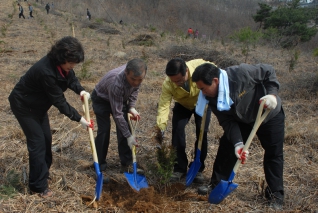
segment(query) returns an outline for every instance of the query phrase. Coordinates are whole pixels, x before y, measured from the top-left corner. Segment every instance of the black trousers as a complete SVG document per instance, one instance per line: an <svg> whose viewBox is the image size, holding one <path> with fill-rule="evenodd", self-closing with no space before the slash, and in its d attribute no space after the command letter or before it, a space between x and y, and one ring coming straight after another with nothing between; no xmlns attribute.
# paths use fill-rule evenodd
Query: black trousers
<svg viewBox="0 0 318 213"><path fill-rule="evenodd" d="M26 137L27 141L27 145L29 156L29 187L31 191L36 192L43 192L48 186L47 178L49 177L49 170L52 163L52 150L51 152L52 137L50 129L49 119L47 113L41 117L33 115L21 115L18 110L11 106L11 108L17 119Z"/></svg>
<svg viewBox="0 0 318 213"><path fill-rule="evenodd" d="M196 129L196 140L194 145L195 155L197 149L199 136L200 132L202 117L196 114L194 109L190 110L184 107L180 103L176 103L173 109L172 126L172 146L176 149L177 155L177 162L174 166L174 172L178 172L185 173L187 172L188 162L187 156L185 151L186 147L186 141L185 128L193 113L194 114ZM206 121L204 130L200 157L201 165L199 172L203 171L205 167L205 163L204 162L206 158L207 154L207 135L208 127L210 122L211 114L211 109L209 106L207 113ZM192 166L190 162L189 167Z"/></svg>
<svg viewBox="0 0 318 213"><path fill-rule="evenodd" d="M266 181L271 191L274 192L279 191L283 193L284 192L283 181L283 166L284 162L283 155L284 131L284 124L285 116L283 108L276 116L264 124L261 125L256 133L265 152L263 160L263 164L265 176ZM231 173L238 158L235 156L233 144L223 135L220 140L220 142L216 158L214 163L211 181L212 188L216 186L221 180L228 180ZM246 141L251 131L254 124L250 124L239 123L239 125L244 142Z"/></svg>
<svg viewBox="0 0 318 213"><path fill-rule="evenodd" d="M100 165L106 163L106 158L108 150L110 139L110 135L111 123L110 116L112 112L111 106L109 102L97 96L96 91L94 90L91 97L93 104L93 108L96 118L98 128L97 135L95 139L95 144L97 152L98 160ZM127 143L127 140L116 126L117 139L118 145L118 149L121 165L127 165L131 164L132 160L132 154L130 149ZM128 114L128 108L127 104L124 104L123 111L125 120L128 121L127 112Z"/></svg>
<svg viewBox="0 0 318 213"><path fill-rule="evenodd" d="M20 12L19 14L19 18L23 17L25 20L25 17L23 13L24 12Z"/></svg>

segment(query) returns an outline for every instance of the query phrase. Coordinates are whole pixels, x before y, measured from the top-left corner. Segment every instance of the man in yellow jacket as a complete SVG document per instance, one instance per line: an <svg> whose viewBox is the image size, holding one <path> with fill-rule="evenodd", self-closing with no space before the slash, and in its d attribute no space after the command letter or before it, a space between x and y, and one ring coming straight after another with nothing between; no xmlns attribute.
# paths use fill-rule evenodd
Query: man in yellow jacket
<svg viewBox="0 0 318 213"><path fill-rule="evenodd" d="M197 59L186 62L180 58L174 58L168 62L165 72L167 76L164 82L163 82L158 109L157 120L157 127L161 130L159 138L162 138L166 129L170 110L170 105L173 98L175 102L175 105L173 109L172 124L172 146L175 148L177 156L176 162L173 173L170 179L171 182L178 181L186 174L188 165L190 167L185 150L186 148L186 143L185 128L193 113L194 114L196 129L195 151L197 148L202 117L195 113L195 108L200 90L197 87L195 82L192 82L191 76L197 66L206 63L213 63L201 59ZM205 167L204 161L207 155L207 132L211 115L211 110L209 107L207 114L206 121L202 143L200 159L201 163L201 167L193 181L195 183L203 183L204 179L202 173Z"/></svg>

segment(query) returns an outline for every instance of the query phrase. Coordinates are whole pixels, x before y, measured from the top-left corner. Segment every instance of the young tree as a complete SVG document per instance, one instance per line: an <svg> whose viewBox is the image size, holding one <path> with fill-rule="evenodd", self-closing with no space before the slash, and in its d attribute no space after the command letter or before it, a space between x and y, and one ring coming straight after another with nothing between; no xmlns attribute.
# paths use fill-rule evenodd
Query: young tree
<svg viewBox="0 0 318 213"><path fill-rule="evenodd" d="M250 27L246 27L234 32L231 36L230 34L230 39L239 43L240 43L241 47L241 51L242 53L245 57L245 63L246 63L249 53L251 49L251 46L255 46L258 41L262 35L262 33L256 31L256 32L250 29Z"/></svg>

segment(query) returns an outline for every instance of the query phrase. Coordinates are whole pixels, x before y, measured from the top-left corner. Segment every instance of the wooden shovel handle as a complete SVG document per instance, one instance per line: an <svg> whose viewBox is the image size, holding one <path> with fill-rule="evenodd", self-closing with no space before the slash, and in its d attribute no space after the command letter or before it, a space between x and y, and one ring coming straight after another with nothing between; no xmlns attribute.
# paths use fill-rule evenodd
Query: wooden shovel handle
<svg viewBox="0 0 318 213"><path fill-rule="evenodd" d="M130 113L127 114L128 118L128 122L133 136L135 137L135 132L138 122L138 120L136 120L135 125L133 125L131 119L134 116ZM136 152L135 148L136 149L134 145L133 145L132 149L132 153L133 163L137 162L136 161Z"/></svg>
<svg viewBox="0 0 318 213"><path fill-rule="evenodd" d="M92 151L93 158L94 162L98 163L98 161L96 149L95 145L93 132L92 128L88 127L89 135L90 139L90 143ZM85 115L85 119L90 122L90 117L89 110L88 99L86 94L83 94L83 108Z"/></svg>
<svg viewBox="0 0 318 213"><path fill-rule="evenodd" d="M242 151L242 153L247 150L248 150L249 147L258 129L261 124L265 119L269 113L270 111L270 109L266 109L262 116L262 114L265 102L265 100L263 100L260 105L259 108L257 116L252 130L246 142ZM233 169L234 173L236 173L241 163L241 160L238 159Z"/></svg>
<svg viewBox="0 0 318 213"><path fill-rule="evenodd" d="M203 137L205 129L206 118L207 116L208 102L205 106L204 112L202 118L201 122L200 131L198 143L198 145L197 149L200 150L201 150Z"/></svg>

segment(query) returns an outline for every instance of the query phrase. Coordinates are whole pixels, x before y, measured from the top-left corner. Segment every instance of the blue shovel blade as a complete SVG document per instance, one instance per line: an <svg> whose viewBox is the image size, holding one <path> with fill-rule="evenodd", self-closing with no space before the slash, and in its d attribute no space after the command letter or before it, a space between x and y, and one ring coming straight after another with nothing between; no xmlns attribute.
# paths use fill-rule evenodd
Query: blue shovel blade
<svg viewBox="0 0 318 213"><path fill-rule="evenodd" d="M197 149L196 156L196 157L194 161L191 165L186 176L186 186L190 186L196 176L198 172L201 167L200 157L201 153L201 150Z"/></svg>
<svg viewBox="0 0 318 213"><path fill-rule="evenodd" d="M232 182L221 180L221 181L212 191L209 196L209 200L208 198L209 203L216 204L218 204L222 202L225 198L226 197L238 187L238 184Z"/></svg>
<svg viewBox="0 0 318 213"><path fill-rule="evenodd" d="M95 195L97 202L100 198L102 193L103 181L103 177L102 172L100 172L99 164L95 162L94 161L94 166L97 178L95 190Z"/></svg>
<svg viewBox="0 0 318 213"><path fill-rule="evenodd" d="M141 175L137 174L137 164L135 163L133 163L134 172L132 173L125 172L124 174L129 184L132 188L138 192L139 192L141 188L147 188L149 187L146 179L144 175Z"/></svg>

